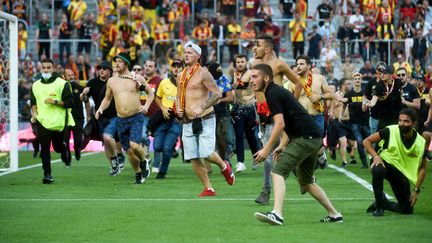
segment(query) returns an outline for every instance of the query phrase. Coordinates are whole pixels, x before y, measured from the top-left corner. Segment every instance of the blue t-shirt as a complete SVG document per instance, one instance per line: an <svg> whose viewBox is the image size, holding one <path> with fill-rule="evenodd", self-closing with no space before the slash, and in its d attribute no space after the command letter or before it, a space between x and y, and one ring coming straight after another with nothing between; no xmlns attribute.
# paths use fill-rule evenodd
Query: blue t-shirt
<svg viewBox="0 0 432 243"><path fill-rule="evenodd" d="M222 75L217 81L216 79L216 83L220 90L222 94L222 97L226 97L226 93L232 91L232 87L229 80L226 76ZM228 113L228 104L226 103L220 103L216 105L215 104L214 109L216 114L219 115L227 115Z"/></svg>

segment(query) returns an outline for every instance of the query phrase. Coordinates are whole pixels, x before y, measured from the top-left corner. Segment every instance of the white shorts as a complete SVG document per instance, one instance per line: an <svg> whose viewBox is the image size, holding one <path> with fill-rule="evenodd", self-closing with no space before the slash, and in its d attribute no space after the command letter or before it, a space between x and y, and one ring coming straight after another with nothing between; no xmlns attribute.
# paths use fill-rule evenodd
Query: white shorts
<svg viewBox="0 0 432 243"><path fill-rule="evenodd" d="M202 120L203 131L197 135L193 134L192 127L192 122L187 124L183 124L182 143L183 141L184 159L187 160L201 158L206 158L210 156L215 150L216 136L216 119L214 115L207 119Z"/></svg>

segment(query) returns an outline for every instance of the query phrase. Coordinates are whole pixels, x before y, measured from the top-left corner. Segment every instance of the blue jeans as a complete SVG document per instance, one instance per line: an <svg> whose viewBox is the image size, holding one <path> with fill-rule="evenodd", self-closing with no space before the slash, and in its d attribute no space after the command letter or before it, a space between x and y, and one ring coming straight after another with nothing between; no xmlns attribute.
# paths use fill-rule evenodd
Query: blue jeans
<svg viewBox="0 0 432 243"><path fill-rule="evenodd" d="M148 138L147 131L147 125L150 119L149 117L144 115L144 117L142 133L141 143L147 146L150 146L150 139Z"/></svg>
<svg viewBox="0 0 432 243"><path fill-rule="evenodd" d="M180 135L182 127L179 123L174 120L171 121L163 122L158 126L154 132L154 138L153 145L155 153L154 167L159 167L159 172L165 174L167 173L169 164L172 156L173 150L176 144L178 136ZM159 158L157 154L162 152L161 164L159 166Z"/></svg>
<svg viewBox="0 0 432 243"><path fill-rule="evenodd" d="M378 124L378 119L375 119L371 117L369 119L370 134L372 134L376 132L377 132Z"/></svg>
<svg viewBox="0 0 432 243"><path fill-rule="evenodd" d="M368 137L370 134L370 129L368 125L362 125L354 123L352 123L351 126L353 134L357 143L357 147L361 161L363 166L368 166L367 160L366 158L366 154L362 143L364 139Z"/></svg>

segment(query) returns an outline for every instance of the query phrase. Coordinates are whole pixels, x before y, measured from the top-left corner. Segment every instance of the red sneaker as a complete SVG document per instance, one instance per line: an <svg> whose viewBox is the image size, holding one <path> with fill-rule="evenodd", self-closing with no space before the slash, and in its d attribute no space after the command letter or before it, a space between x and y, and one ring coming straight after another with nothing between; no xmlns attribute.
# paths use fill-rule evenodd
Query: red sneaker
<svg viewBox="0 0 432 243"><path fill-rule="evenodd" d="M227 161L225 161L223 162L227 165L226 166L225 170L221 171L221 172L225 178L226 182L230 185L233 185L235 182L235 176L233 171L230 165Z"/></svg>
<svg viewBox="0 0 432 243"><path fill-rule="evenodd" d="M216 194L214 190L210 188L205 188L198 196L202 197L207 196L216 196Z"/></svg>

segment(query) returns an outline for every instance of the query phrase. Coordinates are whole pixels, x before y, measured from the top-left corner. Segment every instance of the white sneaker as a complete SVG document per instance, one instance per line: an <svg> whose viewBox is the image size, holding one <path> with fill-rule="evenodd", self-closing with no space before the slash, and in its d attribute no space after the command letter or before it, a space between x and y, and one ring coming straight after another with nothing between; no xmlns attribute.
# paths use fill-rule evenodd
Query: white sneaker
<svg viewBox="0 0 432 243"><path fill-rule="evenodd" d="M236 173L238 173L246 170L246 167L244 163L242 162L238 162L236 166Z"/></svg>
<svg viewBox="0 0 432 243"><path fill-rule="evenodd" d="M159 173L159 168L157 167L153 167L152 169L152 173Z"/></svg>

